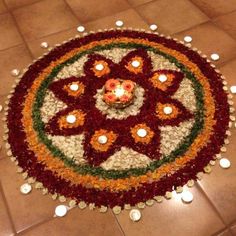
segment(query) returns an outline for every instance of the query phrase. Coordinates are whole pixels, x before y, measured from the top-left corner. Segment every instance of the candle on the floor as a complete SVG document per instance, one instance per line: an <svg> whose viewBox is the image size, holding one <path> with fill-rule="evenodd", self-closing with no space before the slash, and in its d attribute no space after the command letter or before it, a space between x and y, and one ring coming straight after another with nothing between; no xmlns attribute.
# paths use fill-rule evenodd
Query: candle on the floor
<svg viewBox="0 0 236 236"><path fill-rule="evenodd" d="M21 72L17 69L13 69L11 72L11 75L14 76L18 76L20 73Z"/></svg>
<svg viewBox="0 0 236 236"><path fill-rule="evenodd" d="M164 113L167 115L171 114L173 110L171 107L167 106L165 107L164 108Z"/></svg>
<svg viewBox="0 0 236 236"><path fill-rule="evenodd" d="M104 67L102 64L97 64L95 67L96 70L101 71L105 68Z"/></svg>
<svg viewBox="0 0 236 236"><path fill-rule="evenodd" d="M115 89L115 94L117 98L118 96L118 98L124 95L125 94L125 90L123 88L119 87Z"/></svg>
<svg viewBox="0 0 236 236"><path fill-rule="evenodd" d="M163 83L164 82L167 80L167 76L163 74L160 74L158 77L159 81Z"/></svg>
<svg viewBox="0 0 236 236"><path fill-rule="evenodd" d="M214 62L215 61L219 60L220 56L216 53L212 53L214 54L211 54L211 58Z"/></svg>
<svg viewBox="0 0 236 236"><path fill-rule="evenodd" d="M137 68L138 67L140 66L140 62L136 60L133 60L135 61L131 61L133 62L131 63L133 67Z"/></svg>
<svg viewBox="0 0 236 236"><path fill-rule="evenodd" d="M229 168L231 164L230 162L227 158L224 158L220 159L220 166L225 169Z"/></svg>
<svg viewBox="0 0 236 236"><path fill-rule="evenodd" d="M190 36L185 36L184 39L184 41L188 43L192 42L192 37Z"/></svg>
<svg viewBox="0 0 236 236"><path fill-rule="evenodd" d="M42 42L40 46L42 47L40 48L48 48L48 43L46 42Z"/></svg>
<svg viewBox="0 0 236 236"><path fill-rule="evenodd" d="M141 216L141 212L140 211L136 209L133 209L131 210L129 215L130 215L131 220L135 222L140 220Z"/></svg>
<svg viewBox="0 0 236 236"><path fill-rule="evenodd" d="M119 20L116 21L116 26L120 27L123 26L124 22L123 24L123 21Z"/></svg>
<svg viewBox="0 0 236 236"><path fill-rule="evenodd" d="M31 185L27 183L26 183L22 185L21 185L20 189L21 193L26 194L30 193L32 189Z"/></svg>
<svg viewBox="0 0 236 236"><path fill-rule="evenodd" d="M151 24L149 28L153 31L155 31L157 29L157 25L155 24Z"/></svg>
<svg viewBox="0 0 236 236"><path fill-rule="evenodd" d="M193 201L193 194L192 193L188 191L184 191L181 195L182 195L181 198L183 202L188 203L189 203Z"/></svg>
<svg viewBox="0 0 236 236"><path fill-rule="evenodd" d="M78 32L84 32L85 31L85 27L83 26L78 26L77 29Z"/></svg>
<svg viewBox="0 0 236 236"><path fill-rule="evenodd" d="M236 86L235 85L230 87L231 93L234 93L235 95L236 91Z"/></svg>
<svg viewBox="0 0 236 236"><path fill-rule="evenodd" d="M64 205L60 205L56 207L55 210L55 215L59 217L62 217L66 215L67 213L67 207Z"/></svg>

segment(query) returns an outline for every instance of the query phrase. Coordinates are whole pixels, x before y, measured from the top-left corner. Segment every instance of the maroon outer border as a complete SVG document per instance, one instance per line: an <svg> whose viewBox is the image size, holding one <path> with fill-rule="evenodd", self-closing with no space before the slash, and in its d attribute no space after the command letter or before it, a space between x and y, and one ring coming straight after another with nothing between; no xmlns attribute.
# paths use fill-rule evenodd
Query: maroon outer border
<svg viewBox="0 0 236 236"><path fill-rule="evenodd" d="M15 90L9 104L9 110L7 118L7 122L9 129L9 135L8 142L10 143L13 155L17 158L19 164L28 174L44 184L44 187L48 188L50 193L56 192L66 197L70 197L78 200L82 200L88 203L94 203L98 206L103 205L113 207L116 205L123 206L125 203L133 205L139 202L143 202L158 195L163 195L168 191L172 191L173 187L184 185L190 179L196 179L196 174L202 171L205 166L212 160L215 154L219 153L226 137L226 131L228 127L229 119L229 106L227 100L227 95L224 91L220 74L216 73L209 63L197 53L191 50L185 46L172 40L153 34L129 30L119 31L111 31L101 32L89 35L83 38L77 38L52 50L48 55L34 63L24 75ZM104 39L121 37L142 38L161 44L185 54L193 63L197 64L203 74L207 77L210 84L215 102L216 110L214 118L216 121L213 132L214 133L209 140L207 146L200 150L196 158L188 163L185 167L181 169L171 176L164 177L157 182L151 183L146 183L140 188L122 192L112 192L105 190L87 189L79 185L74 185L70 182L57 177L50 171L44 169L44 165L37 162L37 158L31 150L29 150L26 141L26 135L23 130L21 121L22 117L21 111L23 110L24 98L27 94L27 90L32 84L37 75L51 62L73 49L81 46L95 40L102 40Z"/></svg>

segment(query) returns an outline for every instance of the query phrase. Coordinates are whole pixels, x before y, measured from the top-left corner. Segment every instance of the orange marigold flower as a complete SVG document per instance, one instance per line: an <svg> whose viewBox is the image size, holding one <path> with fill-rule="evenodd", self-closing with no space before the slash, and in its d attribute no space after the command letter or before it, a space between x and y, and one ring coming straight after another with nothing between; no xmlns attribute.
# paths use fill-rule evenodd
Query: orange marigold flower
<svg viewBox="0 0 236 236"><path fill-rule="evenodd" d="M138 124L131 128L130 133L131 131L131 134L135 141L135 143L141 142L142 143L149 144L152 139L154 135L154 132L144 123L140 124ZM145 130L147 135L143 136L138 135L138 131L140 130Z"/></svg>
<svg viewBox="0 0 236 236"><path fill-rule="evenodd" d="M124 89L125 90L129 92L132 92L134 89L135 85L133 81L129 80L125 80L122 84L122 86Z"/></svg>
<svg viewBox="0 0 236 236"><path fill-rule="evenodd" d="M113 131L103 130L105 129L101 129L96 131L95 132L91 139L90 143L95 150L102 152L106 152L112 144L116 141L117 137L117 133L116 135ZM99 142L99 138L101 137L105 137L105 142L103 143Z"/></svg>
<svg viewBox="0 0 236 236"><path fill-rule="evenodd" d="M110 103L114 103L115 102L117 98L114 93L110 92L106 93L105 93L103 97L105 101L105 102Z"/></svg>
<svg viewBox="0 0 236 236"><path fill-rule="evenodd" d="M127 93L125 94L119 98L122 103L125 103L131 100L132 97L130 93Z"/></svg>
<svg viewBox="0 0 236 236"><path fill-rule="evenodd" d="M120 83L118 80L114 79L110 79L106 81L105 85L105 89L109 91L111 91L115 89Z"/></svg>

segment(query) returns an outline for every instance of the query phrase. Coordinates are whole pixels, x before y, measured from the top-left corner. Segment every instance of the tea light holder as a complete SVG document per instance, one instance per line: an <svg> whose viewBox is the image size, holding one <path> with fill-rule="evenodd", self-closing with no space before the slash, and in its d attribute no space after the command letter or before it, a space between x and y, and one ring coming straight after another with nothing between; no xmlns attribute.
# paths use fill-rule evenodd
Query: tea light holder
<svg viewBox="0 0 236 236"><path fill-rule="evenodd" d="M131 220L135 222L139 221L141 218L141 212L140 211L136 209L132 209L129 214Z"/></svg>
<svg viewBox="0 0 236 236"><path fill-rule="evenodd" d="M30 184L26 183L22 185L21 184L20 191L21 193L26 195L27 194L31 192L32 188L32 186Z"/></svg>
<svg viewBox="0 0 236 236"><path fill-rule="evenodd" d="M56 207L55 210L55 216L62 217L66 215L68 210L67 211L67 207L64 205L60 205Z"/></svg>

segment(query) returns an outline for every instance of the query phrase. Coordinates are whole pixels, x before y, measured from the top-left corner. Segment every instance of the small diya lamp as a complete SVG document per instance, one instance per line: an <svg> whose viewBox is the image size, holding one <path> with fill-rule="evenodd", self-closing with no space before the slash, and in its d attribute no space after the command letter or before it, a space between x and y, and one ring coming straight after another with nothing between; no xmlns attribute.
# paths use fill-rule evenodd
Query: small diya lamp
<svg viewBox="0 0 236 236"><path fill-rule="evenodd" d="M134 93L136 85L136 83L130 80L112 79L110 79L106 81L104 89L103 98L104 102L111 106L115 107L116 108L124 108L131 104L133 102L134 98Z"/></svg>

